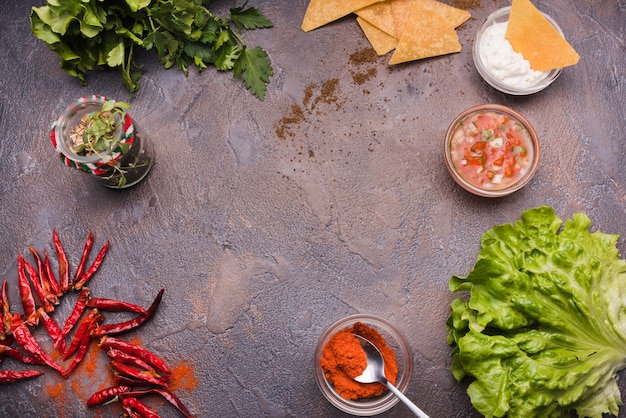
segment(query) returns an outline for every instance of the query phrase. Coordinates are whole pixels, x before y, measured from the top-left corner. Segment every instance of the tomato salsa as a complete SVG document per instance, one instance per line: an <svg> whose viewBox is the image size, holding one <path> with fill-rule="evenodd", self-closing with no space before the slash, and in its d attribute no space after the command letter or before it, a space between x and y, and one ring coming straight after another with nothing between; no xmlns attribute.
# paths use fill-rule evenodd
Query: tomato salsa
<svg viewBox="0 0 626 418"><path fill-rule="evenodd" d="M490 110L472 114L458 123L451 138L449 152L455 169L463 179L475 187L488 190L503 190L513 185L525 176L531 167L533 159L533 143L527 129L518 121L505 114Z"/></svg>

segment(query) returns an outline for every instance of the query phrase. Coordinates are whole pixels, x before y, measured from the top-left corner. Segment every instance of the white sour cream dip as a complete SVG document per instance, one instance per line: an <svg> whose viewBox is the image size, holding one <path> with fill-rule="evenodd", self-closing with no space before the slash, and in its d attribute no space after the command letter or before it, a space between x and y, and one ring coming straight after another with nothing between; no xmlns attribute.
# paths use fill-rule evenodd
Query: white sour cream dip
<svg viewBox="0 0 626 418"><path fill-rule="evenodd" d="M486 69L495 79L508 86L515 88L519 88L530 87L548 75L548 72L536 71L530 68L530 64L528 60L524 59L523 55L514 51L510 43L505 37L508 22L500 22L493 24L486 28L480 38L479 51L480 58Z"/></svg>

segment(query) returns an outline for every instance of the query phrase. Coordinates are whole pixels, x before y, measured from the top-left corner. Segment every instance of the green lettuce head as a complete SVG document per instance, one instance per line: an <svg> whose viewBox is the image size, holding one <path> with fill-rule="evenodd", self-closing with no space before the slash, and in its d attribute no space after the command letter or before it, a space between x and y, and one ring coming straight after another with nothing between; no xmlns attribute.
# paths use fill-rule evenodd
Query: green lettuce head
<svg viewBox="0 0 626 418"><path fill-rule="evenodd" d="M447 321L448 341L453 347L451 371L457 380L470 379L468 393L475 409L486 417L569 417L572 410L582 417L602 417L603 412L617 415L621 403L620 392L616 381L617 373L626 366L626 262L622 260L616 247L619 236L590 231L590 219L580 212L564 224L549 206L526 210L516 223L495 226L484 234L476 264L467 277L453 276L449 285L452 292L469 291L469 297L455 299L451 305L451 314Z"/></svg>

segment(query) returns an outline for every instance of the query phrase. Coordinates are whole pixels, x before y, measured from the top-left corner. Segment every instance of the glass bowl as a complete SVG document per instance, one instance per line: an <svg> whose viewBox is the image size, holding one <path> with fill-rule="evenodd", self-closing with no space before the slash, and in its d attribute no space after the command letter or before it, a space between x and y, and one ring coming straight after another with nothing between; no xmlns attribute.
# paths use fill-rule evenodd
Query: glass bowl
<svg viewBox="0 0 626 418"><path fill-rule="evenodd" d="M529 182L538 168L540 149L537 135L532 125L523 115L505 106L494 104L482 104L467 109L454 119L446 132L444 142L444 158L447 169L454 180L467 191L483 197L502 197L517 191ZM489 131L495 125L495 130Z"/></svg>
<svg viewBox="0 0 626 418"><path fill-rule="evenodd" d="M541 91L553 83L560 74L562 69L556 69L546 72L545 76L525 86L516 86L508 84L491 72L489 68L483 60L480 51L482 38L485 30L495 23L508 22L511 9L509 5L490 14L478 31L473 47L473 59L476 69L484 80L490 85L501 92L513 95L529 95ZM563 32L557 23L548 15L542 12L544 16L563 37Z"/></svg>
<svg viewBox="0 0 626 418"><path fill-rule="evenodd" d="M387 411L398 403L399 399L388 390L380 396L357 400L347 400L336 392L332 384L326 378L320 364L323 349L334 334L359 322L373 328L379 332L386 342L394 350L398 367L396 386L402 393L407 389L413 370L413 362L409 344L396 327L387 321L377 316L369 314L355 314L342 319L331 325L322 335L319 340L315 353L315 375L317 383L321 391L328 401L337 408L347 413L357 416L373 416Z"/></svg>

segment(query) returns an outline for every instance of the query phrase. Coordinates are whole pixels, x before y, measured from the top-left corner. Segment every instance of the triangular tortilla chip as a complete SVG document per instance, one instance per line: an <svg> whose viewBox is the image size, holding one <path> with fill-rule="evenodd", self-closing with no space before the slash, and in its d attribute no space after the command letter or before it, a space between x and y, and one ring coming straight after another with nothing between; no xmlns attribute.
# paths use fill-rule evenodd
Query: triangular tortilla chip
<svg viewBox="0 0 626 418"><path fill-rule="evenodd" d="M311 0L306 10L301 29L305 32L307 32L320 27L347 15L381 0Z"/></svg>
<svg viewBox="0 0 626 418"><path fill-rule="evenodd" d="M528 0L513 0L505 37L511 44L515 51L522 54L524 58L530 62L531 68L537 71L548 71L554 69L576 64L580 57L572 47L535 6Z"/></svg>
<svg viewBox="0 0 626 418"><path fill-rule="evenodd" d="M459 26L466 21L471 17L471 13L469 11L457 8L440 2L435 0L412 0L421 2L423 7L438 14L446 20L455 28Z"/></svg>
<svg viewBox="0 0 626 418"><path fill-rule="evenodd" d="M411 7L410 18L405 26L397 47L390 60L389 64L398 64L403 62L447 54L461 51L462 47L458 40L458 36L452 24L438 14L426 8L419 2L414 2Z"/></svg>
<svg viewBox="0 0 626 418"><path fill-rule="evenodd" d="M393 0L385 0L366 7L355 12L358 16L385 33L396 38L398 37L395 27L391 4Z"/></svg>
<svg viewBox="0 0 626 418"><path fill-rule="evenodd" d="M392 7L392 14L397 37L401 38L405 26L407 21L408 21L411 10L411 7L413 0L393 0L391 5Z"/></svg>
<svg viewBox="0 0 626 418"><path fill-rule="evenodd" d="M385 55L396 47L398 43L398 40L370 23L366 20L360 17L357 17L357 21L371 45L379 56Z"/></svg>
<svg viewBox="0 0 626 418"><path fill-rule="evenodd" d="M445 19L455 28L459 26L471 17L471 12L451 6L435 0L392 0L392 15L394 20L394 24L396 28L396 37L401 38L402 33L411 13L412 9L414 3L420 3L422 8L435 12Z"/></svg>

